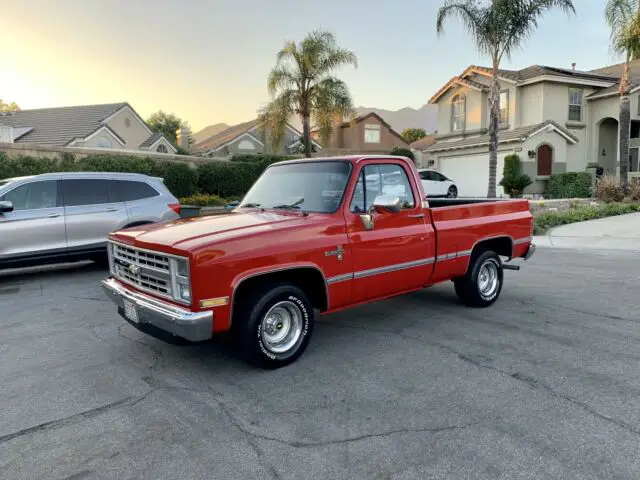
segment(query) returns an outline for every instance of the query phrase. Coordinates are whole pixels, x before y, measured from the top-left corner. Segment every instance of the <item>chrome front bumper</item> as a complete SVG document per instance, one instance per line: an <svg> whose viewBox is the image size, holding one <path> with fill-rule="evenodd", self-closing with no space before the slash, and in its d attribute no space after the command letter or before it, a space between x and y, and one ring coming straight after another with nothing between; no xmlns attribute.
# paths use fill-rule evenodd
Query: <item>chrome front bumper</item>
<svg viewBox="0 0 640 480"><path fill-rule="evenodd" d="M170 334L195 342L207 340L212 338L213 320L213 311L194 312L140 293L130 290L111 277L101 281L101 286L109 298L117 305L119 314L132 324L142 329L146 325L150 325Z"/></svg>

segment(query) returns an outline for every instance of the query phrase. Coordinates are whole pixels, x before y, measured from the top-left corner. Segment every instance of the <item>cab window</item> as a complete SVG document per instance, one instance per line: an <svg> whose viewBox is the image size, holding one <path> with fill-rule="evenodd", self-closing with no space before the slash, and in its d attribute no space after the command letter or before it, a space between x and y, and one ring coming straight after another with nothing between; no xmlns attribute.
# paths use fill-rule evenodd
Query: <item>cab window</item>
<svg viewBox="0 0 640 480"><path fill-rule="evenodd" d="M407 175L405 171L400 165L394 164L374 164L372 165L367 165L361 170L352 199L350 210L355 213L362 213L368 211L377 196L385 194L397 196L400 198L403 209L407 209L414 208L416 204L412 189Z"/></svg>

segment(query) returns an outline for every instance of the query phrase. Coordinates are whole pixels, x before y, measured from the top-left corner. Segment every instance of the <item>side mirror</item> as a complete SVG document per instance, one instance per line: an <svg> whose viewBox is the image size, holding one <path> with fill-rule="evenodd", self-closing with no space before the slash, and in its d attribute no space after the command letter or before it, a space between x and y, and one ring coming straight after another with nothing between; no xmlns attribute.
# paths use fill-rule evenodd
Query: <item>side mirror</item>
<svg viewBox="0 0 640 480"><path fill-rule="evenodd" d="M8 213L13 211L14 209L12 202L8 201L0 201L0 213Z"/></svg>
<svg viewBox="0 0 640 480"><path fill-rule="evenodd" d="M399 197L392 195L387 194L383 194L376 197L371 208L374 212L379 213L397 213L401 211L401 201Z"/></svg>

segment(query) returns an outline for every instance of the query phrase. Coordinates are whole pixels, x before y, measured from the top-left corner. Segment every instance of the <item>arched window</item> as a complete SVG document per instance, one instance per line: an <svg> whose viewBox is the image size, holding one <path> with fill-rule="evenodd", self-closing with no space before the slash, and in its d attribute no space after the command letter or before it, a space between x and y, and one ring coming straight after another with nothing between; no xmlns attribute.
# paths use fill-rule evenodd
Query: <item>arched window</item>
<svg viewBox="0 0 640 480"><path fill-rule="evenodd" d="M164 144L160 144L157 148L157 152L162 153L168 153L168 149L167 148Z"/></svg>
<svg viewBox="0 0 640 480"><path fill-rule="evenodd" d="M553 154L552 148L547 144L543 144L538 147L537 154L537 176L548 176L552 174L552 170Z"/></svg>
<svg viewBox="0 0 640 480"><path fill-rule="evenodd" d="M465 129L465 97L462 95L455 95L452 100L452 131L461 131Z"/></svg>

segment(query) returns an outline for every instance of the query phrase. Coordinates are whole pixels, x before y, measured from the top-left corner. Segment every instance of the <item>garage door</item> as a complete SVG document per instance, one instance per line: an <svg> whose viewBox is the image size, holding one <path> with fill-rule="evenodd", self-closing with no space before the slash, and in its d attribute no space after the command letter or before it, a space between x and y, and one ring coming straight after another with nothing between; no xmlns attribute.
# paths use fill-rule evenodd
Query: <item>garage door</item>
<svg viewBox="0 0 640 480"><path fill-rule="evenodd" d="M454 181L457 185L459 197L487 197L489 174L489 153L481 154L451 157L441 157L438 162L438 169L441 173ZM501 182L506 153L498 153L496 183ZM500 185L496 185L496 192L497 196L504 195L504 190Z"/></svg>

